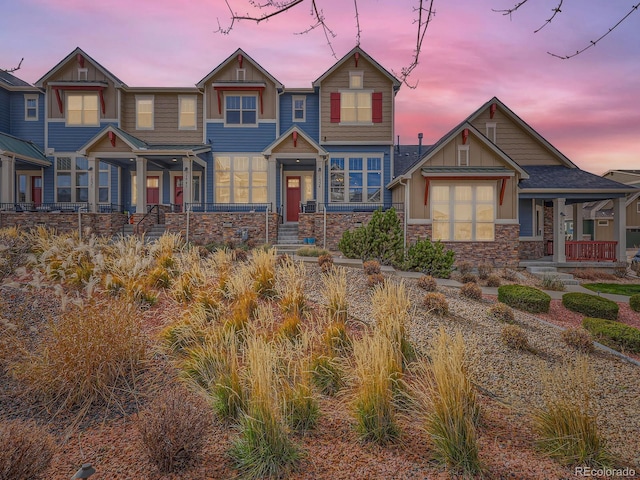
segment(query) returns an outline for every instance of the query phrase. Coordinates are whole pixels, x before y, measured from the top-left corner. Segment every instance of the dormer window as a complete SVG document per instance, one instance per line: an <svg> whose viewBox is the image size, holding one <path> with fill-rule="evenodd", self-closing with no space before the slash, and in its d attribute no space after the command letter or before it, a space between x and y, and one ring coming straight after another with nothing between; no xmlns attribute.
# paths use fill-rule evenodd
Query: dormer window
<svg viewBox="0 0 640 480"><path fill-rule="evenodd" d="M492 123L487 122L489 123L486 123L486 137L494 143L496 143L496 136L497 126L495 122L490 122Z"/></svg>
<svg viewBox="0 0 640 480"><path fill-rule="evenodd" d="M244 69L237 69L236 72L236 80L239 81L245 81L246 79L246 70Z"/></svg>
<svg viewBox="0 0 640 480"><path fill-rule="evenodd" d="M360 72L349 72L349 88L352 89L362 89L364 84L363 79L363 72L359 71Z"/></svg>
<svg viewBox="0 0 640 480"><path fill-rule="evenodd" d="M78 68L78 81L88 81L88 69L86 68Z"/></svg>

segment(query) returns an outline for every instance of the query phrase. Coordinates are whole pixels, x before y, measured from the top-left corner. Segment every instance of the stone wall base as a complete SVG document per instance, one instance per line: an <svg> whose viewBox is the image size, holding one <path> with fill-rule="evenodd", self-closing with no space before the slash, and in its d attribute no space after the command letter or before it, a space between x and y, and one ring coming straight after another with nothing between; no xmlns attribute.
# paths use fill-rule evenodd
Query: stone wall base
<svg viewBox="0 0 640 480"><path fill-rule="evenodd" d="M19 227L19 228L28 229L42 226L54 229L59 233L66 233L77 232L80 224L83 235L94 234L100 236L112 236L116 235L122 231L123 226L127 221L127 215L122 213L70 213L62 212L58 213L50 212L0 212L0 228Z"/></svg>

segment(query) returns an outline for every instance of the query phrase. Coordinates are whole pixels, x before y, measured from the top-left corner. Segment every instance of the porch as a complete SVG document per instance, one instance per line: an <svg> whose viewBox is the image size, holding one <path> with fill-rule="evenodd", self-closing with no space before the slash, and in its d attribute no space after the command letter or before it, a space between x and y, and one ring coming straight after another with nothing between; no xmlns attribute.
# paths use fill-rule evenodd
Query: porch
<svg viewBox="0 0 640 480"><path fill-rule="evenodd" d="M567 241L565 243L565 257L567 262L617 262L618 241ZM553 240L548 240L546 250L547 255L552 256L554 251Z"/></svg>

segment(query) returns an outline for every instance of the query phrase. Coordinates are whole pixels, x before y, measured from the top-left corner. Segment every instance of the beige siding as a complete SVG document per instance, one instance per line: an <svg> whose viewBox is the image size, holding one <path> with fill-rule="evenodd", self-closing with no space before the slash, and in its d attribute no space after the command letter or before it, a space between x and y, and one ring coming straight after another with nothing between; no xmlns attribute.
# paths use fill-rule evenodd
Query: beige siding
<svg viewBox="0 0 640 480"><path fill-rule="evenodd" d="M110 153L114 152L121 153L119 152L131 153L131 147L124 142L118 137L116 136L115 148L111 143L111 142L106 134L103 139L98 142L87 152L87 156L90 156L92 152Z"/></svg>
<svg viewBox="0 0 640 480"><path fill-rule="evenodd" d="M404 203L405 201L405 188L407 188L403 185L397 185L392 191L392 203Z"/></svg>
<svg viewBox="0 0 640 480"><path fill-rule="evenodd" d="M610 172L603 177L617 182L628 184L639 183L640 181L640 175L636 174L631 174L619 172Z"/></svg>
<svg viewBox="0 0 640 480"><path fill-rule="evenodd" d="M48 104L47 106L48 118L56 119L65 118L65 113L60 111L55 94L52 89L48 84L50 82L73 81L78 81L78 71L79 65L74 57L56 72L55 77L49 78L46 83ZM108 87L103 91L103 95L105 103L105 113L100 112L100 119L113 119L117 118L117 92L113 83L101 72L94 66L89 61L85 60L85 67L87 70L87 81L100 81L108 83ZM65 102L65 92L60 90L60 95L64 110Z"/></svg>
<svg viewBox="0 0 640 480"><path fill-rule="evenodd" d="M608 219L608 226L598 226L598 220L595 220L595 241L614 241L614 220Z"/></svg>
<svg viewBox="0 0 640 480"><path fill-rule="evenodd" d="M489 107L471 123L482 133L486 134L486 123L496 123L496 144L517 163L522 166L531 165L547 165L562 164L562 161L540 142L519 125L513 121L498 109L495 113L494 118L490 120Z"/></svg>
<svg viewBox="0 0 640 480"><path fill-rule="evenodd" d="M640 228L640 213L638 213L638 208L640 208L640 198L637 198L628 205L626 209L626 224L628 228Z"/></svg>
<svg viewBox="0 0 640 480"><path fill-rule="evenodd" d="M218 104L218 92L213 88L212 83L219 82L236 82L236 71L239 67L237 61L233 60L213 77L208 80L205 87L207 102L207 119L224 119L224 93L221 91L221 105ZM257 68L245 59L243 62L243 68L245 71L245 82L251 83L255 83L259 82L266 83L266 87L263 93L263 112L260 111L260 105L258 100L258 119L276 119L276 103L278 99L276 88L270 79ZM254 91L257 95L258 90Z"/></svg>
<svg viewBox="0 0 640 480"><path fill-rule="evenodd" d="M307 154L317 155L318 153L317 149L313 147L310 143L300 136L298 136L297 142L297 146L294 146L293 137L290 135L285 139L273 149L273 154L294 154L309 155Z"/></svg>
<svg viewBox="0 0 640 480"><path fill-rule="evenodd" d="M203 142L202 97L201 93L169 92L152 93L142 92L125 92L122 97L122 129L139 138L150 143L163 144L197 144ZM182 130L178 129L179 109L179 96L196 96L197 101L196 124L197 130ZM154 130L136 130L136 96L153 97L154 101Z"/></svg>
<svg viewBox="0 0 640 480"><path fill-rule="evenodd" d="M347 141L386 141L393 145L393 97L391 80L376 67L361 56L356 69L353 58L349 59L328 77L324 79L321 85L321 140L326 142ZM382 93L383 106L382 111L382 123L361 126L351 125L342 125L330 122L330 97L332 92L338 92L342 89L349 89L349 71L362 71L364 79L364 89Z"/></svg>

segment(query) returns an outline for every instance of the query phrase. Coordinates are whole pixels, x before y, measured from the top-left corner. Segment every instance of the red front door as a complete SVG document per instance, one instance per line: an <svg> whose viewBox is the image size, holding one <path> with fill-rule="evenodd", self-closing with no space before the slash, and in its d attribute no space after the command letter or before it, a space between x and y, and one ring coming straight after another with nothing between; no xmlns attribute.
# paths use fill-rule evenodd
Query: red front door
<svg viewBox="0 0 640 480"><path fill-rule="evenodd" d="M184 203L183 196L183 176L175 176L174 179L174 203L177 207L177 211L182 211L183 201Z"/></svg>
<svg viewBox="0 0 640 480"><path fill-rule="evenodd" d="M152 205L159 204L159 176L148 176L146 184L147 189L146 196L146 201L148 205Z"/></svg>
<svg viewBox="0 0 640 480"><path fill-rule="evenodd" d="M42 202L42 176L31 176L31 184L32 200L35 206L40 206Z"/></svg>
<svg viewBox="0 0 640 480"><path fill-rule="evenodd" d="M297 222L299 217L299 208L301 197L301 176L296 176L294 177L286 177L286 191L287 211L286 220L290 222Z"/></svg>

